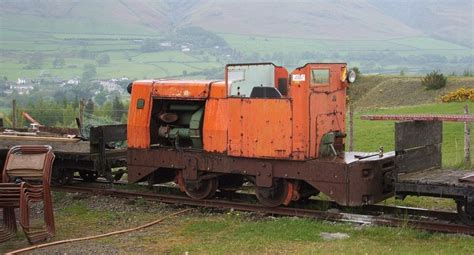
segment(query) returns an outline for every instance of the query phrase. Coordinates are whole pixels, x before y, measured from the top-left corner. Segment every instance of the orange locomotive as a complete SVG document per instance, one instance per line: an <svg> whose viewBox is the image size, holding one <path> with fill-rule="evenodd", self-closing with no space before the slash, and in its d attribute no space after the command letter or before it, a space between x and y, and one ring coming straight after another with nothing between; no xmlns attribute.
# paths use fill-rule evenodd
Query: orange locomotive
<svg viewBox="0 0 474 255"><path fill-rule="evenodd" d="M233 64L225 66L225 81L140 80L134 82L130 88L131 96L128 123L128 161L129 181L134 182L146 180L153 184L175 181L186 194L197 199L209 198L219 191L224 193L237 190L247 181L254 184L257 197L262 204L269 206L287 205L292 201L309 197L321 191L341 205L356 206L378 202L393 195L392 174L394 166L394 153L388 153L379 157L355 158L353 153L344 152L346 101L346 91L350 81L355 79L354 73L348 70L345 63L310 63L289 73L285 68L269 63Z"/></svg>

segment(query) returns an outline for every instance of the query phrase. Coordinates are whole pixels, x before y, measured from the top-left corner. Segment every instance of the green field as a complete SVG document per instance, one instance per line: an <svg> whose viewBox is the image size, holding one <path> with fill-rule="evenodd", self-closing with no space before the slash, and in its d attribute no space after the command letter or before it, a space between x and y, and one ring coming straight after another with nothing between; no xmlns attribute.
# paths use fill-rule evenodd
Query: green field
<svg viewBox="0 0 474 255"><path fill-rule="evenodd" d="M309 62L348 62L350 66L357 66L364 70L375 73L399 73L401 69L411 73L425 73L437 68L450 73L455 72L459 75L465 70L473 67L469 63L459 64L451 60L473 55L472 49L449 42L428 37L410 37L380 40L339 40L291 38L229 34L219 34L228 42L231 47L241 51L256 54L267 61L273 61L279 64L289 65L293 68ZM317 57L306 57L306 53L318 53ZM437 59L430 58L435 55Z"/></svg>
<svg viewBox="0 0 474 255"><path fill-rule="evenodd" d="M472 54L472 50L466 47L448 42L427 37L412 37L400 39L374 40L340 40L318 39L285 38L279 37L272 37L254 36L231 34L219 34L234 48L247 52L256 52L262 54L271 54L275 52L293 52L316 51L333 51L338 53L349 54L352 52L375 51L379 51L390 50L398 53L415 54L444 51L450 53L445 53L446 56Z"/></svg>
<svg viewBox="0 0 474 255"><path fill-rule="evenodd" d="M71 24L55 24L49 32L40 31L33 33L28 30L22 30L30 21L26 20L18 25L18 29L14 31L5 28L8 24L0 25L0 76L6 76L10 81L22 77L37 79L43 74L59 77L66 80L82 74L84 64L97 64L97 79L118 78L124 76L134 79L172 77L210 68L223 67L224 65L205 52L194 52L184 53L178 50L173 50L157 52L141 52L139 42L147 38L156 39L162 38L155 33L142 34L138 35L134 33L121 34L113 30L109 31L99 27L95 33L82 33L81 26L73 33L66 33ZM99 67L95 59L79 58L75 56L73 52L84 49L96 55L104 53L110 55L110 63ZM43 65L37 69L31 69L25 68L34 53L41 53L43 57ZM56 55L64 56L65 64L62 68L54 68L52 62ZM122 31L142 31L124 27ZM40 19L38 27L45 27ZM2 16L2 21L7 20ZM86 24L84 28L90 26Z"/></svg>
<svg viewBox="0 0 474 255"><path fill-rule="evenodd" d="M209 54L208 50L197 49L184 53L176 49L158 52L141 52L140 41L148 38L155 39L166 38L157 33L147 33L143 28L123 27L120 32L116 26L107 29L99 25L94 27L94 31L87 31L91 24L85 23L75 24L74 33L67 33L72 24L58 22L51 26L48 19L34 19L30 17L16 24L14 31L8 18L1 17L6 23L0 26L0 75L12 80L22 77L37 79L45 73L65 79L69 79L75 76L81 76L85 63L97 64L95 59L79 58L73 55L75 51L85 49L97 55L103 53L110 55L111 60L109 64L97 67L97 78L102 79L126 76L132 79L174 77L206 69L221 68L234 60L222 56L218 59ZM243 54L239 62L269 61L285 65L291 69L307 62L327 62L338 61L349 62L349 66L358 66L371 71L397 73L404 68L408 72L425 72L439 66L448 71L455 70L459 74L470 67L464 64L450 63L450 59L472 56L472 49L452 43L428 37L415 37L381 40L329 40L254 36L223 33L219 35L228 43L231 48ZM388 54L400 57L418 57L428 55L438 55L447 59L444 63L415 64L411 63L381 63L384 57L377 58L377 54ZM37 69L26 69L27 65L33 53L43 53L43 66ZM64 55L65 63L63 68L53 68L52 61L56 55ZM365 54L374 54L375 60L359 60ZM306 57L305 52L322 55ZM40 27L50 27L49 31L38 30ZM96 20L94 24L103 24Z"/></svg>
<svg viewBox="0 0 474 255"><path fill-rule="evenodd" d="M99 53L107 53L110 57L110 63L102 66L97 66L97 78L101 79L114 78L118 78L124 76L132 79L155 78L178 76L182 75L185 70L188 73L209 68L223 67L223 64L216 62L215 58L204 55L185 54L179 51L172 51L153 53L142 53L137 50L137 46L122 43L117 45L101 44L88 45L86 49ZM66 46L46 44L41 44L27 43L31 45L20 45L30 49L34 49L45 54L44 63L42 69L25 69L26 63L17 59L20 58L28 58L27 54L16 54L11 57L5 57L0 60L0 76L5 76L10 80L15 80L20 77L26 77L32 79L37 79L41 74L46 72L52 76L57 76L63 79L69 79L75 76L81 76L83 69L83 65L88 63L98 65L94 59L83 59L72 57L65 57L65 66L62 68L53 68L52 63L54 53L48 53L46 48L56 49L58 51L68 50L71 46ZM12 47L17 47L16 43L12 42Z"/></svg>
<svg viewBox="0 0 474 255"><path fill-rule="evenodd" d="M464 103L449 103L447 104L433 104L405 107L367 110L362 112L355 113L354 142L354 149L357 151L377 151L380 146L383 146L385 151L394 150L394 121L369 121L360 119L360 115L367 114L457 114L462 114ZM462 166L463 155L464 127L464 123L444 122L443 127L443 142L442 146L443 160L444 167L458 167ZM474 102L467 103L470 109L474 110ZM474 137L471 135L471 144L474 144ZM471 159L474 155L474 153L471 149Z"/></svg>

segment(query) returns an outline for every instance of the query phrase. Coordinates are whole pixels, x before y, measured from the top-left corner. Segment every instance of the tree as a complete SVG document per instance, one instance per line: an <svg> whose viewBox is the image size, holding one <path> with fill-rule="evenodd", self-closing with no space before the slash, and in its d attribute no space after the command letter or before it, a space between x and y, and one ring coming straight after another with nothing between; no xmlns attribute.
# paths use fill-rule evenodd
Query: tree
<svg viewBox="0 0 474 255"><path fill-rule="evenodd" d="M96 57L96 61L99 66L102 66L109 63L110 61L110 56L108 54L104 53L102 54L101 54Z"/></svg>
<svg viewBox="0 0 474 255"><path fill-rule="evenodd" d="M102 91L103 92L98 93L94 98L95 102L99 105L102 106L105 102L107 99L107 93L106 93Z"/></svg>
<svg viewBox="0 0 474 255"><path fill-rule="evenodd" d="M156 52L161 51L160 41L159 40L151 39L145 39L143 42L143 43L140 48L141 51L144 52Z"/></svg>
<svg viewBox="0 0 474 255"><path fill-rule="evenodd" d="M359 67L356 66L351 69L356 73L356 77L360 77L361 75L361 73Z"/></svg>
<svg viewBox="0 0 474 255"><path fill-rule="evenodd" d="M90 97L87 102L85 106L84 111L86 114L91 115L94 113L94 103L92 99Z"/></svg>
<svg viewBox="0 0 474 255"><path fill-rule="evenodd" d="M124 105L120 99L120 97L119 96L115 96L112 107L113 109L113 117L112 115L113 120L117 121L121 121L123 114L124 116L125 109Z"/></svg>
<svg viewBox="0 0 474 255"><path fill-rule="evenodd" d="M467 77L471 77L474 76L474 71L469 69L466 69L465 71L464 69L463 76Z"/></svg>
<svg viewBox="0 0 474 255"><path fill-rule="evenodd" d="M4 76L3 79L0 79L0 95L3 95L5 91L8 87L7 82L8 80L6 76Z"/></svg>
<svg viewBox="0 0 474 255"><path fill-rule="evenodd" d="M70 104L68 104L63 110L63 118L62 122L63 126L69 127L70 126L75 126L75 119L76 115L73 106Z"/></svg>
<svg viewBox="0 0 474 255"><path fill-rule="evenodd" d="M53 59L52 64L54 68L63 68L64 64L65 66L65 61L64 57L60 56L55 56Z"/></svg>
<svg viewBox="0 0 474 255"><path fill-rule="evenodd" d="M82 80L85 81L89 81L91 80L97 75L96 66L92 64L85 64L83 68Z"/></svg>
<svg viewBox="0 0 474 255"><path fill-rule="evenodd" d="M432 71L432 72L428 74L423 78L421 82L423 86L425 86L427 90L436 90L445 87L447 82L447 77L443 77L445 76L441 73L438 73L438 71Z"/></svg>
<svg viewBox="0 0 474 255"><path fill-rule="evenodd" d="M73 109L77 109L79 106L79 100L77 96L78 95L75 95L73 101L72 100L72 105Z"/></svg>
<svg viewBox="0 0 474 255"><path fill-rule="evenodd" d="M87 49L88 48L83 48L77 52L77 56L80 58L85 59L93 59L95 56L95 54Z"/></svg>
<svg viewBox="0 0 474 255"><path fill-rule="evenodd" d="M28 65L24 68L29 69L38 69L42 67L44 61L44 57L42 53L38 52L36 52L32 54L28 62Z"/></svg>

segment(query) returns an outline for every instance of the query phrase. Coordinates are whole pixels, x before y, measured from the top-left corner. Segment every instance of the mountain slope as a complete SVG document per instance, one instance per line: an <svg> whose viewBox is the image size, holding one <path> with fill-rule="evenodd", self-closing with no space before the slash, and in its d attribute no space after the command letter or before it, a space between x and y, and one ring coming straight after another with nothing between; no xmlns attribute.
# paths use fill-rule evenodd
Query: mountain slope
<svg viewBox="0 0 474 255"><path fill-rule="evenodd" d="M44 1L40 0L36 1L28 0L2 0L0 4L1 28L12 30L59 33L114 34L112 33L131 34L142 34L166 31L170 26L168 20L166 6L155 3L155 1L143 0L138 1L128 0L103 0L99 1L91 0L72 0L64 1L58 0Z"/></svg>
<svg viewBox="0 0 474 255"><path fill-rule="evenodd" d="M372 4L388 15L393 17L416 30L422 31L427 35L453 42L470 47L474 44L474 2L471 0L457 0L435 1L426 0L418 1L404 1L382 0L370 0L371 5Z"/></svg>
<svg viewBox="0 0 474 255"><path fill-rule="evenodd" d="M223 33L298 38L307 38L349 40L353 39L364 40L379 40L427 35L456 42L471 47L473 34L473 3L469 0L434 1L428 0L413 1L373 0L334 1L314 0L275 1L267 0L254 1L250 0L103 0L1 0L0 5L0 28L15 31L49 32L56 33L123 34L161 34L177 28L189 26L198 26L211 31Z"/></svg>
<svg viewBox="0 0 474 255"><path fill-rule="evenodd" d="M230 0L226 1L206 0L197 6L184 21L182 25L195 25L203 27L215 32L286 37L330 39L381 39L405 36L415 36L422 34L391 17L386 15L366 1L324 1L320 0L276 1L264 0L260 1L244 0Z"/></svg>

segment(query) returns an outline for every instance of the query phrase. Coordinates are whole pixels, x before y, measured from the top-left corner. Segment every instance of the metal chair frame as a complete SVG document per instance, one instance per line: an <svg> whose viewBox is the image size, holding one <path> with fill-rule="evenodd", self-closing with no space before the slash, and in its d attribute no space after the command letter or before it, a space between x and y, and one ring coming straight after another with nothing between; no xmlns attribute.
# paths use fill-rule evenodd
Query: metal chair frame
<svg viewBox="0 0 474 255"><path fill-rule="evenodd" d="M17 231L15 211L15 208L19 208L20 224L28 240L31 244L46 240L54 236L55 232L54 218L50 186L51 178L52 166L55 156L52 150L51 146L41 145L19 145L11 148L7 154L0 184L0 207L3 208L3 226L0 227L0 242L4 242L15 236ZM39 228L32 227L30 223L30 203L43 202L44 212L44 225Z"/></svg>

